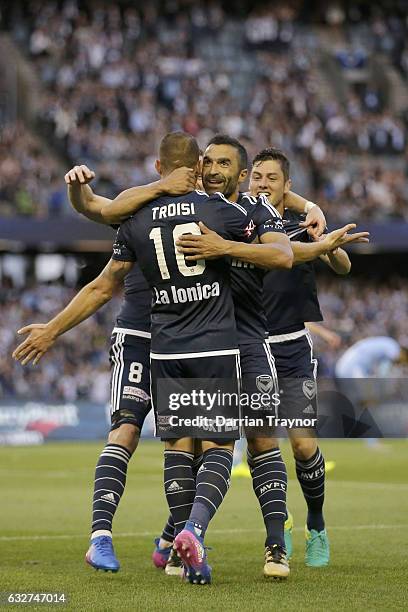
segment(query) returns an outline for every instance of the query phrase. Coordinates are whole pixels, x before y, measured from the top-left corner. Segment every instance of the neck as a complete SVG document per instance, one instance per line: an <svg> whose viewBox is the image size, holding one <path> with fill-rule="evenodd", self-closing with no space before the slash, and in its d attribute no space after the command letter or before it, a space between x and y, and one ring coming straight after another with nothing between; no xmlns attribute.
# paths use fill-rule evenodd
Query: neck
<svg viewBox="0 0 408 612"><path fill-rule="evenodd" d="M234 192L229 196L228 195L228 200L232 202L237 202L237 201L239 197L239 187L237 186ZM226 195L225 197L227 197Z"/></svg>
<svg viewBox="0 0 408 612"><path fill-rule="evenodd" d="M278 212L279 212L281 216L283 216L285 207L284 206L284 202L283 198L276 204L274 204L274 206Z"/></svg>

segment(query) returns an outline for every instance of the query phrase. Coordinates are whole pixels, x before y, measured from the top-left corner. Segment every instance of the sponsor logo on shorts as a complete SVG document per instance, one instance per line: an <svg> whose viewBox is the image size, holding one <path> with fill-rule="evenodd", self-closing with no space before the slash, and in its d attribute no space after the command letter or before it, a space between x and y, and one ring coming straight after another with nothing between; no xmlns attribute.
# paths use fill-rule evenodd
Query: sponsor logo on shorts
<svg viewBox="0 0 408 612"><path fill-rule="evenodd" d="M314 380L310 379L311 380L304 380L303 383L303 392L306 397L306 398L310 400L314 398L316 394L316 384Z"/></svg>
<svg viewBox="0 0 408 612"><path fill-rule="evenodd" d="M312 405L310 403L303 411L303 413L308 414L314 414L314 409Z"/></svg>
<svg viewBox="0 0 408 612"><path fill-rule="evenodd" d="M137 387L129 386L124 386L122 398L127 399L138 401L144 401L146 402L150 400L150 396L142 389Z"/></svg>
<svg viewBox="0 0 408 612"><path fill-rule="evenodd" d="M256 377L256 385L258 390L263 393L268 393L272 391L273 387L273 378L269 375L260 375Z"/></svg>

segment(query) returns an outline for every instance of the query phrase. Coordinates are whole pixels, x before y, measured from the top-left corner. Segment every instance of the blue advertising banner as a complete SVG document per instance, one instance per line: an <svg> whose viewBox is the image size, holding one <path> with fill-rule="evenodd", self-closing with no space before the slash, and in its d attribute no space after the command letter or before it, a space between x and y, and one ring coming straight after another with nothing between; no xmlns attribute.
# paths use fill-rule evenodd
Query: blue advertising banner
<svg viewBox="0 0 408 612"><path fill-rule="evenodd" d="M104 405L87 402L64 403L60 404L37 401L4 401L0 401L0 445L32 445L41 444L47 441L68 440L96 440L106 438L110 428L109 404ZM152 435L152 422L148 421L144 430L144 435Z"/></svg>

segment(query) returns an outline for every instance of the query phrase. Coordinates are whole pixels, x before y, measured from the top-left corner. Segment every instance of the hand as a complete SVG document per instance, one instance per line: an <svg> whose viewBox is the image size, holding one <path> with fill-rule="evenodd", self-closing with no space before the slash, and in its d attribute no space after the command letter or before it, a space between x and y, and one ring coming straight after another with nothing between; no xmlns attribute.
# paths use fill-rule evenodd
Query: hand
<svg viewBox="0 0 408 612"><path fill-rule="evenodd" d="M349 231L356 228L356 224L348 224L343 227L335 230L326 235L325 237L320 239L323 244L327 247L327 252L334 252L338 248L352 242L365 243L369 243L369 232L360 232L352 234L348 234Z"/></svg>
<svg viewBox="0 0 408 612"><path fill-rule="evenodd" d="M299 226L308 228L308 234L315 240L322 235L326 227L326 220L323 212L320 207L316 205L311 208L311 209L307 214L305 221L300 223Z"/></svg>
<svg viewBox="0 0 408 612"><path fill-rule="evenodd" d="M228 246L228 241L225 240L215 232L206 227L204 223L200 222L198 223L202 233L201 235L187 234L180 236L176 243L178 252L183 253L185 256L186 261L197 261L201 259L215 259L223 256L227 254Z"/></svg>
<svg viewBox="0 0 408 612"><path fill-rule="evenodd" d="M164 193L168 195L182 195L195 190L197 181L197 171L186 167L182 167L174 170L165 177L160 180L161 185Z"/></svg>
<svg viewBox="0 0 408 612"><path fill-rule="evenodd" d="M67 185L87 184L92 181L95 177L95 172L91 171L85 164L80 166L75 166L66 174L64 178Z"/></svg>
<svg viewBox="0 0 408 612"><path fill-rule="evenodd" d="M29 333L29 335L14 351L12 356L15 360L20 361L23 366L33 360L33 365L37 364L45 353L51 348L57 338L50 330L47 324L31 324L20 329L17 333L20 335Z"/></svg>
<svg viewBox="0 0 408 612"><path fill-rule="evenodd" d="M339 349L342 343L342 339L340 335L332 331L325 328L322 328L321 332L321 336L324 341L329 345L329 347L335 350Z"/></svg>

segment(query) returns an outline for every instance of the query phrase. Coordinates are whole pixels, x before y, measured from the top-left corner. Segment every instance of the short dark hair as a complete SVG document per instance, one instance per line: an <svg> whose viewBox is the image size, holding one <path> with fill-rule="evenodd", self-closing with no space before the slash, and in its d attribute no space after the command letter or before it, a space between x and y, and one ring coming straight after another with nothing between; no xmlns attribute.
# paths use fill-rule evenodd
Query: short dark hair
<svg viewBox="0 0 408 612"><path fill-rule="evenodd" d="M211 145L227 145L232 147L236 149L238 153L239 161L239 167L240 171L248 168L248 155L246 150L244 146L236 139L227 135L223 134L217 134L211 139L207 145L207 147Z"/></svg>
<svg viewBox="0 0 408 612"><path fill-rule="evenodd" d="M265 161L272 160L279 162L286 182L290 176L290 163L288 157L280 150L276 148L270 147L262 150L255 156L252 162L253 166L258 163Z"/></svg>
<svg viewBox="0 0 408 612"><path fill-rule="evenodd" d="M197 165L199 158L199 147L195 138L190 134L180 131L175 131L165 135L161 141L159 149L159 155L162 168L166 171L170 171L176 168L184 166L193 168Z"/></svg>

